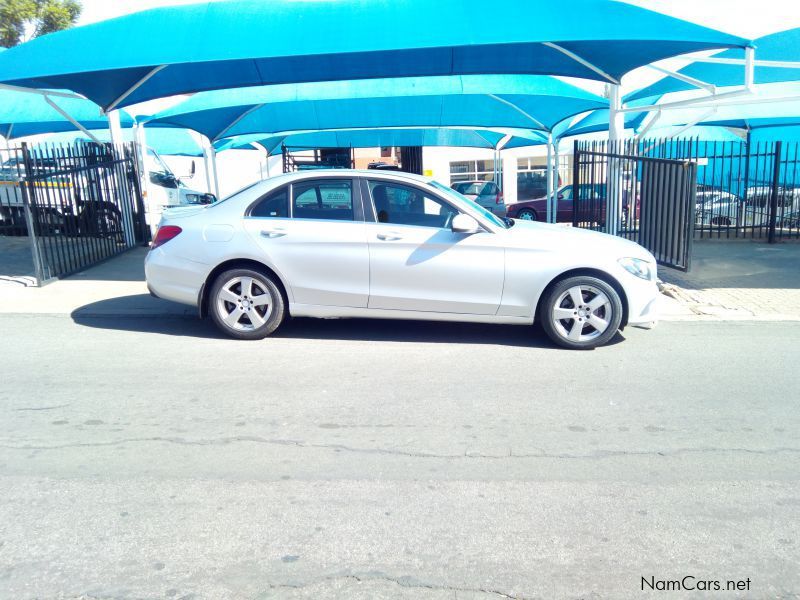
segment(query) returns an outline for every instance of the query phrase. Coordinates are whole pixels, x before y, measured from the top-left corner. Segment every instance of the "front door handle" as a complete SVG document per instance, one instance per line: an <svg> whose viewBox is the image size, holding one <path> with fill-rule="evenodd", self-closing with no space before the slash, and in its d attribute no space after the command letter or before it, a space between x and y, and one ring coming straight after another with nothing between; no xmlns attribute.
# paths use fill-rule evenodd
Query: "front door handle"
<svg viewBox="0 0 800 600"><path fill-rule="evenodd" d="M401 240L402 236L395 232L391 232L389 233L381 233L377 234L377 238L384 241L394 241Z"/></svg>
<svg viewBox="0 0 800 600"><path fill-rule="evenodd" d="M284 229L276 228L274 229L266 229L261 231L261 236L269 238L276 238L285 236L288 233Z"/></svg>

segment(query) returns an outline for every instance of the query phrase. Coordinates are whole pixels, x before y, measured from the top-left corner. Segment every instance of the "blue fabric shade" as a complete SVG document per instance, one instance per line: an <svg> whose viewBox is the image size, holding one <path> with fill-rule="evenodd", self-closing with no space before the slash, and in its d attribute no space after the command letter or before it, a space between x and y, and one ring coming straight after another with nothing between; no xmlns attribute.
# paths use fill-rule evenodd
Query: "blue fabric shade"
<svg viewBox="0 0 800 600"><path fill-rule="evenodd" d="M252 143L257 143L271 154L280 153L283 145L293 149L342 148L350 147L357 148L413 146L429 147L434 146L467 147L494 149L506 136L502 133L486 130L446 129L373 129L369 130L327 131L281 136L272 136L268 137L253 135L222 140L214 145L217 151L252 148ZM534 132L529 132L529 137L515 136L508 142L524 146L541 145L546 141Z"/></svg>
<svg viewBox="0 0 800 600"><path fill-rule="evenodd" d="M148 119L148 126L174 126L196 130L213 140L240 135L318 131L363 128L449 128L498 129L505 128L547 131L563 120L577 114L607 106L607 100L548 76L496 76L464 76L357 81L270 86L199 93L186 101Z"/></svg>
<svg viewBox="0 0 800 600"><path fill-rule="evenodd" d="M753 41L756 48L756 59L770 61L787 61L800 62L800 28L797 28L768 35ZM744 82L744 67L740 65L705 63L695 62L680 70L680 73L720 87L741 86ZM653 84L629 94L624 98L625 102L687 90L698 89L690 84L671 77L666 77ZM788 82L800 80L800 69L756 66L754 72L755 84ZM740 49L731 49L714 56L718 58L744 59L744 51Z"/></svg>
<svg viewBox="0 0 800 600"><path fill-rule="evenodd" d="M493 73L562 75L606 81L616 79L634 68L675 55L709 49L747 46L750 41L615 0L570 0L568 16L562 1L495 0L488 5L484 0L273 0L267 1L233 0L159 8L44 36L0 55L0 82L36 87L67 88L81 93L106 108L115 103L124 106L156 98L199 91L269 84L379 78ZM488 22L475 19L489 12L492 18Z"/></svg>
<svg viewBox="0 0 800 600"><path fill-rule="evenodd" d="M10 139L42 134L73 131L79 129L55 109L47 103L43 96L31 93L5 90L0 90L0 135ZM100 129L108 127L108 120L102 113L99 106L87 100L52 96L51 100L87 129ZM120 111L120 121L122 126L129 127L133 125L133 120L126 112Z"/></svg>
<svg viewBox="0 0 800 600"><path fill-rule="evenodd" d="M146 142L148 147L152 148L160 155L170 155L195 157L202 156L202 149L190 132L180 129L162 128L148 131ZM84 132L77 131L66 133L56 133L43 140L47 143L62 144L71 144L77 141L89 141ZM90 131L100 142L110 142L110 134L108 129ZM132 129L123 129L121 138L126 142L134 141Z"/></svg>

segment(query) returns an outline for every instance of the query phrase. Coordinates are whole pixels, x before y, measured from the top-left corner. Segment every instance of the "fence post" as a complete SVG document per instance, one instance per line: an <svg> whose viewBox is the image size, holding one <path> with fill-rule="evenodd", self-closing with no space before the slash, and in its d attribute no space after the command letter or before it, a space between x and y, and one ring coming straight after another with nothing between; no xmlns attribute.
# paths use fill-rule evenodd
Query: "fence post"
<svg viewBox="0 0 800 600"><path fill-rule="evenodd" d="M782 142L778 141L775 146L772 186L770 200L769 220L768 241L769 244L776 244L776 229L780 176L782 149Z"/></svg>
<svg viewBox="0 0 800 600"><path fill-rule="evenodd" d="M25 178L20 183L20 190L22 197L24 214L29 237L37 285L41 286L45 278L38 237L38 233L36 229L37 222L33 215L32 204L34 197L34 172L27 142L22 142L21 147Z"/></svg>

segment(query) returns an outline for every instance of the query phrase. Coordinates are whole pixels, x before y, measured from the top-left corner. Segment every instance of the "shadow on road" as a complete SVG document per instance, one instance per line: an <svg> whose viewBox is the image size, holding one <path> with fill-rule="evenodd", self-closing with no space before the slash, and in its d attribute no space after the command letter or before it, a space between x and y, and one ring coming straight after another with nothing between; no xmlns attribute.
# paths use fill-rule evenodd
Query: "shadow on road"
<svg viewBox="0 0 800 600"><path fill-rule="evenodd" d="M539 327L440 322L364 319L327 320L304 318L288 319L273 337L280 339L327 340L424 343L449 343L556 349ZM218 331L211 320L200 320L191 308L155 299L147 295L108 299L83 306L72 313L71 317L76 324L93 328L211 339L231 339ZM617 344L625 339L619 333L609 345Z"/></svg>

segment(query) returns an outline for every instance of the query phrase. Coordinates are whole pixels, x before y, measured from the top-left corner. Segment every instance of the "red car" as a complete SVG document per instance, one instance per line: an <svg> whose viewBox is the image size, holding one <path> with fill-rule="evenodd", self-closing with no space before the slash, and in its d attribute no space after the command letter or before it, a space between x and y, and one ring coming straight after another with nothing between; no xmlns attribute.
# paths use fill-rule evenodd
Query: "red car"
<svg viewBox="0 0 800 600"><path fill-rule="evenodd" d="M581 202L586 204L579 213L581 220L595 220L602 223L605 218L605 212L606 184L585 184L587 191L582 194ZM545 222L547 218L547 197L542 197L507 205L507 217L523 220L533 220ZM573 185L565 185L559 189L557 195L556 222L563 223L573 223ZM626 217L628 203L627 199L628 195L627 190L623 190L623 221ZM640 201L637 194L637 210Z"/></svg>

